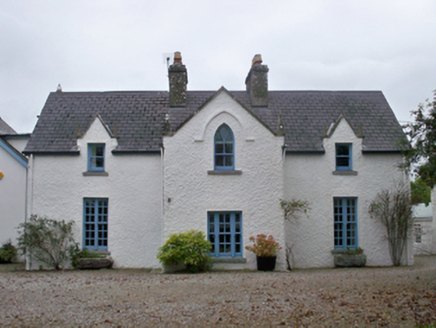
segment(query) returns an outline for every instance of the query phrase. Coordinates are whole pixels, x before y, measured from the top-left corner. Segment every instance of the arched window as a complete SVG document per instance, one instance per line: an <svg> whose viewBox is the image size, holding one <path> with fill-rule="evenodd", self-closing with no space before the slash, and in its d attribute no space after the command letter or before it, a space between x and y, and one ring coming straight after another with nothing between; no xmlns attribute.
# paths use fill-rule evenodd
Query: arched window
<svg viewBox="0 0 436 328"><path fill-rule="evenodd" d="M218 129L215 134L214 141L214 166L215 170L234 170L234 139L232 130L225 124L222 124Z"/></svg>

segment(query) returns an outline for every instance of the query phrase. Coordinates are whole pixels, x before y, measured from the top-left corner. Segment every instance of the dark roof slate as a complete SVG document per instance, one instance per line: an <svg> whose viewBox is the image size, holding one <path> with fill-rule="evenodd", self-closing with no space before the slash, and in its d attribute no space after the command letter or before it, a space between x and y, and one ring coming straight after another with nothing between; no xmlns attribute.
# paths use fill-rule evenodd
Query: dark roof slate
<svg viewBox="0 0 436 328"><path fill-rule="evenodd" d="M117 152L159 152L164 132L166 114L168 114L170 129L175 132L194 115L217 91L187 91L187 107L179 108L170 108L168 104L169 93L165 91L121 91L119 92L53 92L49 96L26 148L25 153L77 152L77 137L82 137L96 117L100 116L102 120L118 139ZM269 91L268 108L251 107L248 95L245 91L228 91L233 97L273 132L278 130L280 115L284 124L285 140L288 152L323 152L322 140L330 126L342 116L346 118L357 135L363 134L364 151L372 152L394 152L399 150L399 142L404 136L401 127L381 91Z"/></svg>

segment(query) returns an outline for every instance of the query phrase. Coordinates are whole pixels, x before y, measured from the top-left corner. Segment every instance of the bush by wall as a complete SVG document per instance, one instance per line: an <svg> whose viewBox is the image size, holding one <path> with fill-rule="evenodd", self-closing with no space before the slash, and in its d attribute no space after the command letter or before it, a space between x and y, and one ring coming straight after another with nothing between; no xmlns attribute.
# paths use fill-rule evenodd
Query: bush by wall
<svg viewBox="0 0 436 328"><path fill-rule="evenodd" d="M159 250L157 257L163 265L175 265L182 264L186 265L187 271L194 273L203 271L207 271L210 267L211 259L209 254L211 250L211 246L210 242L206 240L205 234L201 231L197 230L190 230L186 232L171 234L164 245Z"/></svg>

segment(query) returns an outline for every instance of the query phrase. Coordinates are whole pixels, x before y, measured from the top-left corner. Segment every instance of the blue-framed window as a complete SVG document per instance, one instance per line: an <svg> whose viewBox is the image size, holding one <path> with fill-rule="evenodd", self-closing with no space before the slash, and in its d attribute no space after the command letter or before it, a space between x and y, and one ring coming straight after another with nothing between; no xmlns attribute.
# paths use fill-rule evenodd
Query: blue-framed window
<svg viewBox="0 0 436 328"><path fill-rule="evenodd" d="M105 144L88 144L88 171L104 171L105 169Z"/></svg>
<svg viewBox="0 0 436 328"><path fill-rule="evenodd" d="M357 216L357 198L334 198L334 241L335 249L357 248L358 246Z"/></svg>
<svg viewBox="0 0 436 328"><path fill-rule="evenodd" d="M336 170L352 170L352 144L336 144Z"/></svg>
<svg viewBox="0 0 436 328"><path fill-rule="evenodd" d="M226 124L222 124L217 130L215 134L214 141L214 170L233 170L235 166L234 165L234 138L232 130Z"/></svg>
<svg viewBox="0 0 436 328"><path fill-rule="evenodd" d="M106 250L108 247L108 198L84 198L84 208L83 231L83 248L98 250L101 249Z"/></svg>
<svg viewBox="0 0 436 328"><path fill-rule="evenodd" d="M208 212L208 239L211 243L212 247L211 256L216 257L242 257L242 212Z"/></svg>

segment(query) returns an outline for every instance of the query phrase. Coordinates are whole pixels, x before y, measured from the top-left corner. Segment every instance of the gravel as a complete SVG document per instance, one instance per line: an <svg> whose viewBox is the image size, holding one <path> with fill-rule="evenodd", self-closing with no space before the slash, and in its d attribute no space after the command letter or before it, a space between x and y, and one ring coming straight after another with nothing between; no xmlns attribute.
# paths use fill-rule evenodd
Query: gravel
<svg viewBox="0 0 436 328"><path fill-rule="evenodd" d="M421 256L415 258L415 267L405 267L338 269L317 269L267 273L250 271L216 272L200 274L161 274L140 270L64 271L26 272L22 270L6 272L0 272L0 326L51 327L87 327L91 326L116 327L160 326L164 327L195 326L232 326L267 327L272 326L327 327L373 326L412 327L419 325L436 324L436 256ZM1 266L0 271L6 271L12 267Z"/></svg>

